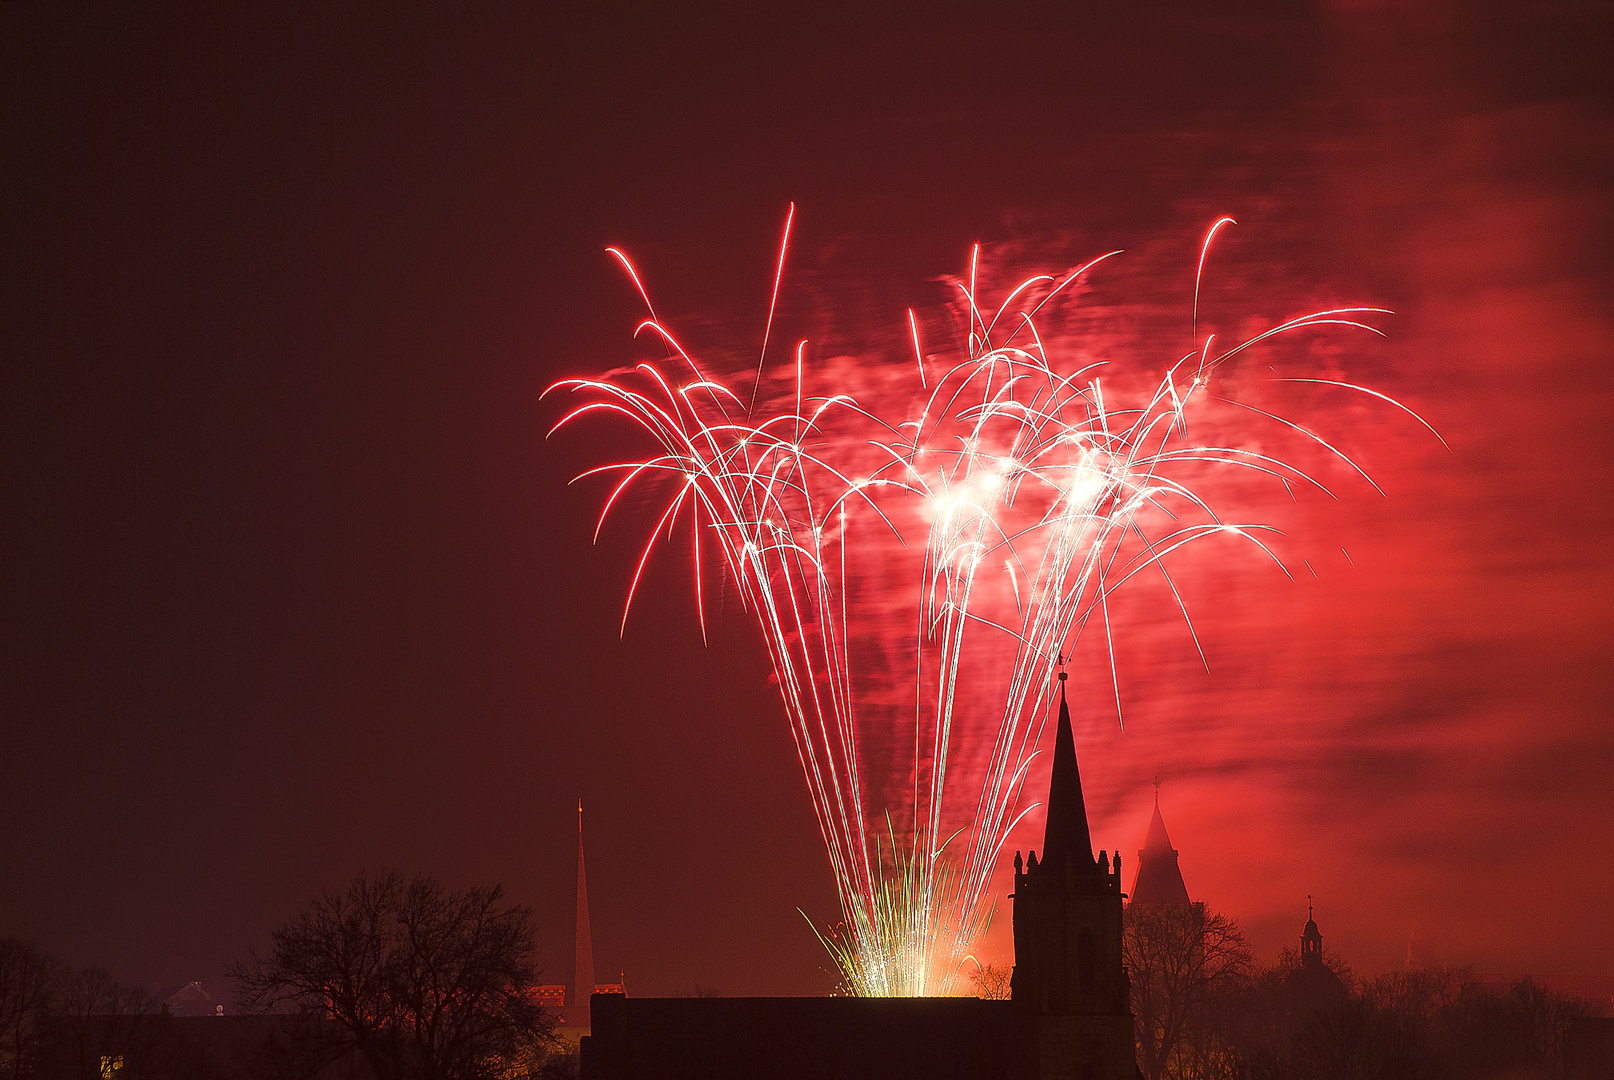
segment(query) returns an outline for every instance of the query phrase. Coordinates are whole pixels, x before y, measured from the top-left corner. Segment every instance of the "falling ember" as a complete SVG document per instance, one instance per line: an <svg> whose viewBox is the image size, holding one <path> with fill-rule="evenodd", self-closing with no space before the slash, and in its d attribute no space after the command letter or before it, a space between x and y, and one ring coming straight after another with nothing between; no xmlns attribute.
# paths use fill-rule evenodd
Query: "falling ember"
<svg viewBox="0 0 1614 1080"><path fill-rule="evenodd" d="M1117 588L1144 570L1160 573L1187 621L1187 610L1163 560L1182 545L1219 533L1243 539L1276 562L1261 525L1228 523L1188 485L1186 475L1209 463L1327 490L1307 472L1254 449L1190 443L1188 417L1219 365L1265 339L1310 327L1343 326L1379 332L1363 320L1385 309L1337 308L1299 316L1227 349L1198 336L1199 275L1221 218L1204 237L1194 289L1193 347L1168 367L1153 390L1132 402L1107 401L1096 363L1079 366L1045 345L1036 316L1114 251L1060 276L1028 277L992 309L977 290L978 246L961 293L969 321L967 354L948 362L922 352L917 319L907 313L913 349L874 400L808 395L805 349L794 350L791 391L759 402L760 377L747 398L709 374L654 315L638 327L663 341L669 358L605 380L569 379L553 385L585 397L554 429L595 413L621 417L652 435L658 453L586 471L614 477L600 525L630 487L659 491L661 507L632 575L623 622L657 539L688 522L700 609L703 550L714 547L767 646L839 894L843 921L823 938L851 992L872 997L947 994L993 915L988 887L1009 831L1026 811L1019 796L1051 706L1053 670L1086 631L1102 636L1114 682L1115 633L1107 602ZM855 695L854 661L870 642L912 665L912 735L888 695ZM890 776L870 775L859 760L860 726L904 731L913 758L901 764L906 805L870 805L898 788ZM904 627L858 618L859 597L892 590L913 598ZM1257 416L1350 461L1322 438L1261 409ZM612 248L647 303L650 299L628 257ZM787 221L766 337L784 266Z"/></svg>

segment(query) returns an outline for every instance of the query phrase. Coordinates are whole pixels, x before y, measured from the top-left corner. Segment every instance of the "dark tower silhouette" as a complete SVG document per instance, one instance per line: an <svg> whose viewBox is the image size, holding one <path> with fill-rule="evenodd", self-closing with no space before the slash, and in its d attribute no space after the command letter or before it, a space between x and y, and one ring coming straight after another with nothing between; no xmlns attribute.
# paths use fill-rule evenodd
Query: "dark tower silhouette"
<svg viewBox="0 0 1614 1080"><path fill-rule="evenodd" d="M1122 963L1122 902L1120 857L1093 856L1065 690L1066 673L1061 670L1059 714L1042 861L1033 850L1027 863L1015 857L1014 928L1015 966L1011 982L1013 1007L1024 1018L1034 1060L1028 1072L1045 1080L1133 1080L1136 1075L1134 1031L1128 978Z"/></svg>
<svg viewBox="0 0 1614 1080"><path fill-rule="evenodd" d="M591 996L595 990L595 980L587 894L582 827L582 802L579 798L578 815L578 842L575 937L574 976L566 1023L586 1028L590 1026L589 1008Z"/></svg>
<svg viewBox="0 0 1614 1080"><path fill-rule="evenodd" d="M1322 936L1315 920L1310 896L1308 896L1308 918L1300 939L1300 965L1286 976L1283 987L1291 1024L1297 1026L1308 1016L1329 1012L1349 1003L1349 991L1338 975L1324 961L1322 946Z"/></svg>
<svg viewBox="0 0 1614 1080"><path fill-rule="evenodd" d="M1155 783L1155 807L1144 846L1139 852L1139 863L1130 897L1131 904L1149 904L1182 907L1190 907L1190 901L1178 862L1178 851L1173 848L1162 817L1159 802L1159 779Z"/></svg>
<svg viewBox="0 0 1614 1080"><path fill-rule="evenodd" d="M1312 898L1308 895L1308 920L1303 929L1300 952L1301 961L1304 966L1319 966L1323 964L1322 951L1322 936L1314 918Z"/></svg>

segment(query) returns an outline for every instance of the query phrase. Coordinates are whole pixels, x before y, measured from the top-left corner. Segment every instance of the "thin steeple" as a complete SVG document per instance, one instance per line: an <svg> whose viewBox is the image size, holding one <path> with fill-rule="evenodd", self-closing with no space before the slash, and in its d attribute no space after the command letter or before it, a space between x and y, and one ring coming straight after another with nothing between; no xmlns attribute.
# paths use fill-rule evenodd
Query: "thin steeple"
<svg viewBox="0 0 1614 1080"><path fill-rule="evenodd" d="M1059 671L1060 704L1047 814L1042 863L1053 868L1069 863L1079 873L1096 872L1097 866L1093 854L1070 718L1065 693L1066 672Z"/></svg>
<svg viewBox="0 0 1614 1080"><path fill-rule="evenodd" d="M578 800L578 842L574 975L570 1005L588 1008L595 987L594 970L585 869L582 824L582 800Z"/></svg>

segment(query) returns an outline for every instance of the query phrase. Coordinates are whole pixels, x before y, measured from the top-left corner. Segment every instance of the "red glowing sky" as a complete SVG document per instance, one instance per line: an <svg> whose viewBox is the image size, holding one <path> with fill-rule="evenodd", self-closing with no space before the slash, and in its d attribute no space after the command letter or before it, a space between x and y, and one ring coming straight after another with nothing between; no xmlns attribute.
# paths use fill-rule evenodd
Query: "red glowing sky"
<svg viewBox="0 0 1614 1080"><path fill-rule="evenodd" d="M323 11L193 16L4 5L6 156L3 436L6 530L0 792L0 928L143 984L210 978L310 895L368 866L429 870L457 883L500 880L537 912L550 974L568 974L573 800L587 799L598 971L626 969L632 991L820 992L831 982L802 916L831 917L834 895L788 736L748 615L722 603L703 648L682 557L658 561L624 639L615 629L640 530L627 518L589 547L599 489L564 481L612 452L602 428L545 443L544 385L634 360L638 301L601 249L631 250L667 320L713 357L755 356L784 205L800 207L777 333L810 337L824 373L901 328L906 306L934 312L976 239L1014 276L1127 247L1082 300L1118 350L1185 311L1200 231L1221 212L1240 219L1213 256L1207 309L1229 332L1339 301L1393 307L1386 340L1332 337L1340 370L1419 409L1451 445L1367 402L1304 402L1386 490L1334 477L1338 503L1240 485L1219 504L1281 527L1294 582L1232 544L1207 543L1178 564L1211 671L1205 673L1173 608L1145 588L1122 601L1122 732L1090 642L1077 660L1078 736L1095 843L1133 855L1144 837L1155 776L1191 894L1238 918L1265 958L1295 937L1310 892L1329 944L1362 972L1399 964L1414 933L1424 956L1497 970L1607 974L1614 909L1611 536L1610 96L1606 9L1568 4L1515 13L1430 3L1250 9L1210 18L1087 19L1074 12L972 23L909 17L787 20L701 11L666 24L609 12L464 17L426 8L378 20ZM1010 846L1038 845L1035 814ZM1006 906L986 950L1005 951Z"/></svg>

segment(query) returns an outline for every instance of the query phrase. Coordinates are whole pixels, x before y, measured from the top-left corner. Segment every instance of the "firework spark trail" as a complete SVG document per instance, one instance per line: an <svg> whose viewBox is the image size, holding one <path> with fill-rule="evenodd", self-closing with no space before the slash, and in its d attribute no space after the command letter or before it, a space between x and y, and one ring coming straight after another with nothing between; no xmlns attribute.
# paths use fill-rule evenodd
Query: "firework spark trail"
<svg viewBox="0 0 1614 1080"><path fill-rule="evenodd" d="M1170 469L1214 463L1324 487L1298 468L1254 450L1190 443L1186 415L1218 366L1272 336L1329 324L1379 331L1362 320L1385 309L1336 308L1294 318L1221 352L1198 340L1199 278L1220 218L1205 236L1195 280L1191 350L1170 367L1141 405L1109 407L1094 363L1061 375L1036 326L1037 313L1112 252L1057 278L1040 274L1015 286L988 319L978 294L979 246L971 254L968 284L959 283L969 325L967 354L936 378L927 379L917 320L909 313L916 385L910 397L876 404L916 419L893 423L849 395L805 396L805 343L797 348L794 385L781 410L759 420L754 386L750 403L706 374L654 315L642 325L668 345L667 364L642 363L618 379L567 379L550 387L584 393L588 400L562 417L553 430L598 411L623 417L650 433L660 450L652 457L601 466L582 475L620 474L601 511L598 529L629 487L666 478L669 495L639 557L624 609L624 622L656 541L689 511L699 609L702 546L715 542L741 599L762 630L838 889L844 924L824 937L852 992L874 995L944 994L992 916L987 890L1009 832L1024 813L1018 801L1049 711L1054 666L1097 618L1115 681L1109 595L1145 569L1159 570L1187 622L1187 609L1162 561L1183 544L1226 532L1278 559L1256 534L1265 527L1226 523ZM855 553L879 532L900 542L918 564L919 601L913 614L914 726L910 816L900 837L886 807L883 830L872 828L859 766L851 652L853 580L871 570ZM968 659L1007 648L1006 669L979 698L998 702L978 786L957 796L949 788L949 767L958 765L959 681ZM1321 436L1263 410L1252 411L1302 435L1361 470ZM628 257L612 248L647 303L649 296ZM923 524L901 500L914 495L929 512ZM1377 392L1330 380L1312 380L1363 392L1405 409ZM693 376L682 384L662 369L681 365ZM768 329L788 238L787 220ZM1163 535L1150 535L1155 519L1169 522ZM904 539L922 527L923 546Z"/></svg>

